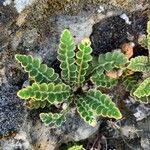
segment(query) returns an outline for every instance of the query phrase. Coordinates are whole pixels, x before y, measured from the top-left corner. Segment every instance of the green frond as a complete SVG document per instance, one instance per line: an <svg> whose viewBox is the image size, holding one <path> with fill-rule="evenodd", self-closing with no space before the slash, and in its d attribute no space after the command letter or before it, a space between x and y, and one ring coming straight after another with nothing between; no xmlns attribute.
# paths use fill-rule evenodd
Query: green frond
<svg viewBox="0 0 150 150"><path fill-rule="evenodd" d="M21 65L25 70L27 72L28 72L30 78L32 78L35 82L42 83L47 83L52 82L57 83L61 81L59 78L59 75L56 73L55 72L53 68L46 67L48 66L44 64L41 64L40 60L38 58L34 58L30 55L27 56L27 55L16 54L15 57L15 58Z"/></svg>
<svg viewBox="0 0 150 150"><path fill-rule="evenodd" d="M148 57L146 56L139 56L134 58L133 57L130 61L130 64L126 67L129 69L133 71L142 72L150 72L150 66L148 62Z"/></svg>
<svg viewBox="0 0 150 150"><path fill-rule="evenodd" d="M92 126L95 126L97 122L96 123L96 119L93 113L90 109L88 105L86 103L85 99L81 97L77 100L76 105L77 111L82 119L87 123Z"/></svg>
<svg viewBox="0 0 150 150"><path fill-rule="evenodd" d="M114 51L112 52L108 52L104 54L99 55L98 62L98 63L94 70L95 70L99 72L99 69L101 74L104 70L109 72L110 71L114 69L115 68L120 68L124 67L124 66L128 61L128 60L123 53L122 53L118 51Z"/></svg>
<svg viewBox="0 0 150 150"><path fill-rule="evenodd" d="M32 108L30 109L35 109L49 107L51 104L47 101L38 101L36 100L32 99L27 102L27 107Z"/></svg>
<svg viewBox="0 0 150 150"><path fill-rule="evenodd" d="M146 34L143 38L142 36L142 40L138 42L143 48L148 49L148 40L146 36Z"/></svg>
<svg viewBox="0 0 150 150"><path fill-rule="evenodd" d="M45 101L45 100L49 102L50 104L61 103L70 96L70 87L68 85L62 84L56 84L56 85L53 83L46 84L46 83L39 84L37 83L33 83L32 85L22 89L17 93L18 97L21 97L19 98L27 100L30 99L34 99L38 101Z"/></svg>
<svg viewBox="0 0 150 150"><path fill-rule="evenodd" d="M103 95L100 91L94 90L89 90L86 94L85 100L86 98L86 104L88 104L92 111L93 113L94 111L96 115L99 116L107 117L111 118L120 119L122 118L122 115L119 110L115 104L110 98L108 95L104 94Z"/></svg>
<svg viewBox="0 0 150 150"><path fill-rule="evenodd" d="M85 150L82 145L74 145L69 147L67 147L69 148L65 150Z"/></svg>
<svg viewBox="0 0 150 150"><path fill-rule="evenodd" d="M75 52L74 51L76 47L75 47L74 43L73 38L69 30L68 31L67 29L63 31L60 38L60 42L59 46L58 55L57 59L60 61L60 68L62 69L61 74L62 79L67 83L70 84L74 84L76 79L76 74L77 68L75 64L75 58L74 60L75 54Z"/></svg>
<svg viewBox="0 0 150 150"><path fill-rule="evenodd" d="M45 125L49 125L52 124L58 127L61 126L62 123L65 122L66 119L64 115L59 113L41 113L40 115L40 119L41 119L44 124L45 122Z"/></svg>
<svg viewBox="0 0 150 150"><path fill-rule="evenodd" d="M116 85L118 81L115 79L109 77L103 74L99 74L97 71L94 75L93 74L91 78L90 78L93 84L94 84L99 87L104 87L108 88L112 87Z"/></svg>
<svg viewBox="0 0 150 150"><path fill-rule="evenodd" d="M132 77L128 77L124 78L124 79L123 83L126 89L126 91L130 92L131 95L133 95L133 93L138 86L137 79L136 81L135 77L131 76Z"/></svg>
<svg viewBox="0 0 150 150"><path fill-rule="evenodd" d="M148 77L148 78L144 80L134 92L133 95L139 98L145 97L146 95L146 97L150 96L150 77Z"/></svg>
<svg viewBox="0 0 150 150"><path fill-rule="evenodd" d="M82 40L80 44L78 46L78 50L80 50L76 53L76 57L77 71L77 86L79 87L85 80L85 76L89 67L89 64L88 63L92 60L91 51L92 53L92 48L89 46L91 45L90 40L86 38L87 39Z"/></svg>

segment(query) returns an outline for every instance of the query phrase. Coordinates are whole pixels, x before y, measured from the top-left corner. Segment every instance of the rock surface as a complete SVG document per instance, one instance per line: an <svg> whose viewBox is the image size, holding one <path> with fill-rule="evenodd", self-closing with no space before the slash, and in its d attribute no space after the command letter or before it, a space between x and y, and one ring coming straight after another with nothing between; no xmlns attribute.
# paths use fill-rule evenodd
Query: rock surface
<svg viewBox="0 0 150 150"><path fill-rule="evenodd" d="M56 60L56 52L58 48L59 38L61 31L65 28L69 28L73 34L76 44L85 37L90 37L93 49L93 54L97 55L101 53L114 50L115 48L119 48L124 42L134 42L136 46L138 46L137 41L138 36L146 32L146 24L148 17L150 4L149 0L86 0L88 1L80 0L62 0L64 1L56 0L0 0L0 31L1 35L0 40L0 139L0 149L5 150L24 150L22 149L31 150L50 150L57 149L60 144L64 142L84 140L95 135L96 133L100 133L101 137L105 137L108 138L108 149L113 149L122 150L131 148L127 143L132 146L133 149L148 150L150 141L150 129L148 125L150 121L149 114L149 105L140 105L136 103L125 103L126 105L125 110L129 113L124 120L123 119L119 125L119 131L110 123L105 124L106 121L101 120L95 128L89 126L82 121L76 114L72 113L68 116L67 122L57 129L44 126L39 119L39 113L44 110L26 110L24 105L16 96L17 90L21 88L23 84L27 79L27 76L18 64L17 66L13 56L17 53L30 54L41 58L43 62L53 66L57 69L58 63ZM116 99L122 100L123 96L120 89L120 92ZM97 137L103 141L104 138Z"/></svg>

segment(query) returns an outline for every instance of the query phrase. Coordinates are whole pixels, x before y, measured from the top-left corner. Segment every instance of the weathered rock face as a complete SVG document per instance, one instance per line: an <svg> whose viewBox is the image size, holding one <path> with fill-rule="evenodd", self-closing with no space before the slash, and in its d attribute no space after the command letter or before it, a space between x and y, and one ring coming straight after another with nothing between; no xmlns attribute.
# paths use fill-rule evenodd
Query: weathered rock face
<svg viewBox="0 0 150 150"><path fill-rule="evenodd" d="M145 33L147 18L148 18L149 4L149 0L86 0L62 0L64 1L56 0L0 0L0 51L0 137L2 137L2 141L0 143L0 149L5 150L23 149L48 150L52 150L58 147L62 142L74 141L78 141L86 139L98 132L100 125L102 121L99 122L95 128L91 127L86 124L74 113L70 113L66 122L60 128L56 129L50 127L46 127L39 119L39 113L44 110L26 110L21 101L16 96L17 90L21 88L23 84L27 79L27 75L23 71L19 65L17 65L14 59L14 54L19 53L31 54L41 58L43 62L53 66L57 69L58 64L56 60L56 52L58 48L59 38L61 31L65 28L69 28L73 34L76 44L85 37L90 37L93 49L95 55L112 50L119 47L123 42L132 41L137 45L137 39L139 35ZM141 139L136 137L136 135L132 136L135 141L138 141L137 146L134 141L132 146L136 145L136 149L147 149L149 146L149 128L144 127L149 123L150 118L148 118L149 110L144 106L138 106L136 104L127 105L127 109L131 109L132 115L127 116L120 129L123 135L129 138L126 130L140 130L145 129L142 134L138 134ZM108 147L115 147L119 145L121 149L128 149L123 142L119 134L115 138L116 133L114 130L112 137L116 140L108 140ZM136 120L140 109L144 116L141 120ZM130 108L134 108L138 111L134 111ZM144 117L146 123L142 123ZM134 123L136 126L132 127Z"/></svg>
<svg viewBox="0 0 150 150"><path fill-rule="evenodd" d="M17 98L16 93L16 92L19 88L14 86L4 85L3 84L0 88L0 122L0 137L2 138L6 137L6 138L10 136L14 133L14 134L18 131L19 131L25 118L26 112L25 114L25 109L22 104L24 104Z"/></svg>
<svg viewBox="0 0 150 150"><path fill-rule="evenodd" d="M91 35L92 46L94 50L94 54L105 53L112 50L120 48L120 46L124 43L133 41L131 42L133 42L137 44L137 37L139 37L139 35L145 34L145 30L147 22L148 19L146 15L142 15L141 12L137 11L138 12L129 13L128 16L127 16L123 18L123 15L127 15L124 13L120 15L114 16L113 16L106 18L102 20L98 23L93 26L93 31ZM129 20L129 21L127 20L128 18Z"/></svg>

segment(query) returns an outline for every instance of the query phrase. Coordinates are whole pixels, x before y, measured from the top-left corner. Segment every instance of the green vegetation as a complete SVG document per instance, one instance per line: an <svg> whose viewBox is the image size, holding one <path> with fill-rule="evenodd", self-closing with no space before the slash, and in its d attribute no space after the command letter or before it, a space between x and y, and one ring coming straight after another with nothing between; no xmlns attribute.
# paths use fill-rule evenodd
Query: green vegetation
<svg viewBox="0 0 150 150"><path fill-rule="evenodd" d="M17 94L21 99L26 100L30 107L35 109L40 108L48 107L51 105L63 104L61 106L65 104L67 108L63 108L63 109L56 113L41 113L40 116L41 120L47 125L52 124L56 126L60 126L62 122L66 121L66 114L74 107L83 120L92 126L96 126L96 121L99 116L117 119L121 119L122 115L115 103L111 99L108 95L104 94L100 91L101 87L106 88L110 88L118 84L118 80L123 80L127 90L131 93L132 96L137 97L137 100L141 102L148 102L148 96L150 96L150 78L145 79L140 85L138 81L133 75L124 76L124 72L130 69L133 73L140 72L150 72L150 65L149 60L147 56L140 56L133 58L130 60L122 53L118 50L99 55L98 59L91 56L92 50L90 40L86 38L81 41L77 46L74 43L73 38L69 30L65 29L62 33L60 38L60 42L58 51L58 55L57 59L60 61L61 75L57 74L54 70L46 65L41 63L39 59L30 56L18 54L15 57L28 74L30 80L32 84L29 86L20 90ZM148 23L148 33L146 41L148 49L150 50L150 23ZM111 72L117 72L117 77L115 78L108 75Z"/></svg>

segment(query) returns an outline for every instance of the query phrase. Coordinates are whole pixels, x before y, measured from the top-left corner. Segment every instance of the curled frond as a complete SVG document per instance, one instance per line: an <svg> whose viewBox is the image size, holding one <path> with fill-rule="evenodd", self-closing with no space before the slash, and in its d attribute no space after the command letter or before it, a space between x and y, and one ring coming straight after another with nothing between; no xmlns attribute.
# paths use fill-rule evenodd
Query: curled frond
<svg viewBox="0 0 150 150"><path fill-rule="evenodd" d="M85 100L86 98L86 104L88 104L92 111L93 112L98 116L108 117L110 118L121 119L122 117L122 115L117 107L113 101L112 103L112 101L108 95L104 94L103 95L100 91L94 90L89 90L86 94Z"/></svg>
<svg viewBox="0 0 150 150"><path fill-rule="evenodd" d="M40 115L40 119L41 119L44 124L45 122L45 125L49 125L52 124L58 127L61 126L62 123L65 122L66 118L65 119L65 115L58 113L41 113Z"/></svg>
<svg viewBox="0 0 150 150"><path fill-rule="evenodd" d="M74 84L76 79L76 75L77 67L76 67L74 58L75 56L75 51L74 53L75 47L74 42L71 34L69 30L67 30L67 29L63 31L61 35L59 47L58 53L58 57L57 58L60 62L60 68L62 69L61 74L62 79L68 84Z"/></svg>
<svg viewBox="0 0 150 150"><path fill-rule="evenodd" d="M34 58L30 55L27 56L27 55L16 54L15 57L15 58L21 65L25 70L27 72L28 72L30 78L34 80L36 82L41 83L45 83L52 82L57 83L61 81L59 78L59 75L56 73L55 72L53 68L46 67L48 66L44 64L41 64L40 60L38 58Z"/></svg>
<svg viewBox="0 0 150 150"><path fill-rule="evenodd" d="M133 95L139 98L145 97L146 95L146 97L150 96L150 77L148 77L148 78L144 80L134 92Z"/></svg>
<svg viewBox="0 0 150 150"><path fill-rule="evenodd" d="M139 56L134 58L133 57L130 61L130 64L126 67L129 69L133 71L142 72L150 72L150 64L148 62L148 57L146 56Z"/></svg>
<svg viewBox="0 0 150 150"><path fill-rule="evenodd" d="M39 101L47 101L51 104L54 104L61 103L70 96L70 87L68 85L62 84L57 84L51 83L48 84L44 83L40 84L34 83L32 85L22 89L17 93L18 97L22 98L20 99L30 100L28 99L33 99Z"/></svg>
<svg viewBox="0 0 150 150"><path fill-rule="evenodd" d="M99 74L97 71L94 75L92 75L91 79L92 83L99 87L104 87L109 88L115 86L117 84L117 80L109 77L103 74Z"/></svg>
<svg viewBox="0 0 150 150"><path fill-rule="evenodd" d="M77 71L77 86L79 87L85 80L85 76L89 67L89 64L88 63L92 60L91 51L92 53L92 48L90 47L90 43L91 44L89 39L84 39L78 46L79 51L76 53L76 57Z"/></svg>

